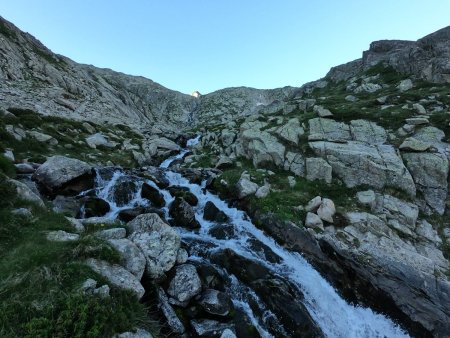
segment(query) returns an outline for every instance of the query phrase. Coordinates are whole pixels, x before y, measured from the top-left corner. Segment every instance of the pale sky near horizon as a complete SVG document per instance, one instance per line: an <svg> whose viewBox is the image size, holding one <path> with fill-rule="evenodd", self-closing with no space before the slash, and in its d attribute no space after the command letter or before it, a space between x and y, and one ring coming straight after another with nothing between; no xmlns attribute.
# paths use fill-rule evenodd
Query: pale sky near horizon
<svg viewBox="0 0 450 338"><path fill-rule="evenodd" d="M128 74L144 76L169 88L187 93L197 90L204 94L226 87L245 86L260 88L275 88L289 85L297 86L323 77L331 67L359 58L373 40L388 39L416 40L450 24L450 0L381 0L377 1L333 0L240 0L199 0L195 1L177 0L165 1L145 0L81 0L75 1L53 0L0 0L0 15L25 31L30 33L56 53L64 55L78 62L109 68Z"/></svg>

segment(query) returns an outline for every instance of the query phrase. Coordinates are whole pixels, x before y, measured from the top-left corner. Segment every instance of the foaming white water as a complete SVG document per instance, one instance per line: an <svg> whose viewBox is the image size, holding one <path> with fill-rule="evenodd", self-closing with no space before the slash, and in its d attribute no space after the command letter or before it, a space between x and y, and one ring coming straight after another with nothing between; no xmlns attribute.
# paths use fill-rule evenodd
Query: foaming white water
<svg viewBox="0 0 450 338"><path fill-rule="evenodd" d="M176 160L181 159L190 151L187 149L183 149L179 154L172 156L165 160L160 164L160 168L164 168L165 169L169 167L171 163L175 161ZM196 137L188 140L187 142L187 146L188 148L196 145L200 142L201 134Z"/></svg>
<svg viewBox="0 0 450 338"><path fill-rule="evenodd" d="M230 248L242 256L255 260L269 268L275 273L282 275L299 287L305 295L305 305L313 318L327 337L351 338L370 337L374 338L383 337L409 337L403 330L390 319L367 308L351 305L341 298L331 285L298 253L285 250L251 223L245 213L235 208L230 208L226 203L216 196L205 190L203 186L192 184L178 173L167 172L166 176L172 184L187 187L193 192L200 201L196 209L196 217L202 228L196 233L181 230L182 237L207 241L213 244L213 251L226 248ZM203 208L208 201L212 202L229 217L236 230L236 235L232 238L221 240L212 237L207 233L214 223L203 220ZM248 241L252 236L268 247L282 259L282 263L271 263L267 261L261 252L254 252L250 247Z"/></svg>

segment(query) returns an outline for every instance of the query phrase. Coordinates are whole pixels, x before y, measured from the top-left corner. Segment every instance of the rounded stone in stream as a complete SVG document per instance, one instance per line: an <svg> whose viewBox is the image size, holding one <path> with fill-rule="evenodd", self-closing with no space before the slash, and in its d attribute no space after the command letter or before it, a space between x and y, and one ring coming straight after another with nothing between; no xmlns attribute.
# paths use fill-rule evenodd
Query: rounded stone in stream
<svg viewBox="0 0 450 338"><path fill-rule="evenodd" d="M197 271L204 287L218 290L223 291L225 290L225 281L224 276L222 276L220 272L211 264L205 263L201 263L195 261L191 263L196 266Z"/></svg>
<svg viewBox="0 0 450 338"><path fill-rule="evenodd" d="M141 196L141 197L149 200L155 207L159 207L160 208L165 206L165 203L163 195L159 192L159 190L148 184L144 182L142 185Z"/></svg>
<svg viewBox="0 0 450 338"><path fill-rule="evenodd" d="M205 220L219 222L224 222L228 221L228 217L223 211L219 210L213 202L209 201L205 204L203 217Z"/></svg>
<svg viewBox="0 0 450 338"><path fill-rule="evenodd" d="M233 307L231 299L226 293L213 289L207 289L202 293L200 298L198 302L201 307L207 312L212 315L225 316L229 314Z"/></svg>
<svg viewBox="0 0 450 338"><path fill-rule="evenodd" d="M195 214L194 210L191 205L190 205L182 198L177 197L172 203L169 210L169 213L173 220L171 220L171 224L175 226L179 226L184 227L191 229L196 229L201 226L195 218Z"/></svg>
<svg viewBox="0 0 450 338"><path fill-rule="evenodd" d="M200 293L202 285L201 286L201 281L194 265L188 264L184 264L176 267L175 275L171 281L167 290L168 294L180 302L184 302L188 301L192 298Z"/></svg>
<svg viewBox="0 0 450 338"><path fill-rule="evenodd" d="M80 216L88 218L91 217L96 217L103 216L110 211L110 207L109 203L102 199L97 197L92 197L88 196L90 197L86 197L83 205L84 209L84 213L82 216L82 210L80 210Z"/></svg>

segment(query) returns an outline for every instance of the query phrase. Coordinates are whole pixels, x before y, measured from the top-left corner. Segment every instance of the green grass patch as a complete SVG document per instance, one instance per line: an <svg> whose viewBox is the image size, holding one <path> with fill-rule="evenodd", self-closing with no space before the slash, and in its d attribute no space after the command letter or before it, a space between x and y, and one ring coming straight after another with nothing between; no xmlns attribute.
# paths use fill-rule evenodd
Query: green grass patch
<svg viewBox="0 0 450 338"><path fill-rule="evenodd" d="M4 176L0 181L0 192L10 196L7 201L0 201L0 337L110 337L114 334L132 330L136 327L144 327L154 332L158 329L149 318L146 306L138 302L134 294L112 287L109 298L101 298L97 296L83 294L80 290L81 284L88 278L94 278L100 287L108 282L82 263L87 257L102 259L116 264L120 259L119 254L104 241L89 234L81 236L80 240L72 242L51 242L46 239L47 231L58 230L73 231L71 225L62 215L41 209L16 198ZM11 211L18 207L26 207L31 209L34 217L30 218L14 215Z"/></svg>

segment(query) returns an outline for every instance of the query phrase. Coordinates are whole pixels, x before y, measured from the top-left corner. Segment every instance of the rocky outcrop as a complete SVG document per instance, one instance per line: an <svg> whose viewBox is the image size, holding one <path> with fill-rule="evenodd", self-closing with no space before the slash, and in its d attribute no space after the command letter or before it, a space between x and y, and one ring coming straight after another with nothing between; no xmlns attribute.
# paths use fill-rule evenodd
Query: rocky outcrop
<svg viewBox="0 0 450 338"><path fill-rule="evenodd" d="M343 180L348 187L354 187L360 185L367 185L379 189L386 187L394 187L402 190L414 197L416 190L414 181L394 147L390 145L367 145L359 142L349 141L344 144L332 142L320 141L308 143L316 154L321 156L327 160L336 175Z"/></svg>
<svg viewBox="0 0 450 338"><path fill-rule="evenodd" d="M450 26L415 41L385 40L372 42L369 49L363 53L362 58L349 63L332 68L327 75L326 78L336 81L345 80L377 64L382 63L392 67L397 71L404 74L414 76L429 81L439 83L450 82L450 65L447 63L450 56L450 49L448 43L450 39Z"/></svg>

